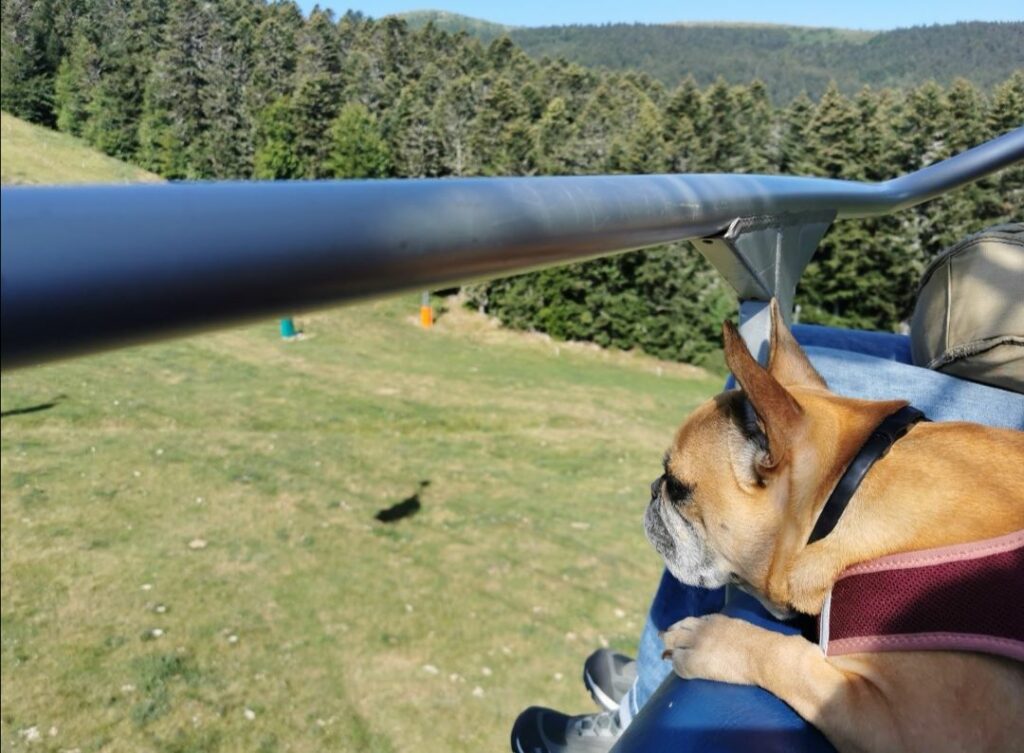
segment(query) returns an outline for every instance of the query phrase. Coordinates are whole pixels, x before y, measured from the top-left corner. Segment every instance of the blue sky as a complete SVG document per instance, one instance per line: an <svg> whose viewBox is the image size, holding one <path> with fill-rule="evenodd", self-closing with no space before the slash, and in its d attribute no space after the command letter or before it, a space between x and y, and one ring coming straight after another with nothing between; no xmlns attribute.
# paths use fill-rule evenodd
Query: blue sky
<svg viewBox="0 0 1024 753"><path fill-rule="evenodd" d="M1024 4L1019 0L934 0L927 2L915 0L710 0L685 2L666 0L518 0L514 2L486 2L480 0L321 0L320 5L341 12L350 7L375 17L402 11L424 9L445 10L512 25L534 26L572 23L706 21L742 21L868 29L882 29L934 23L950 23L960 20L1024 20ZM298 0L307 12L314 4L313 0Z"/></svg>

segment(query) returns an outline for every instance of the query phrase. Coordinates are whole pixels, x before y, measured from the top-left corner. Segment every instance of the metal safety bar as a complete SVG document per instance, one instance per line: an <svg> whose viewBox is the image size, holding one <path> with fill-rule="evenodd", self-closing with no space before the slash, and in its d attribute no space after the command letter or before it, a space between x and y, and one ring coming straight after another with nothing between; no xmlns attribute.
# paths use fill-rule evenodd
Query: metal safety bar
<svg viewBox="0 0 1024 753"><path fill-rule="evenodd" d="M297 182L242 182L73 187L14 187L2 189L2 366L6 370L102 349L381 295L515 273L680 240L706 239L697 245L737 289L742 300L762 301L775 294L786 300L831 220L879 215L915 205L1024 159L1024 126L955 157L894 180L873 184L811 178L720 174ZM745 320L764 323L763 311L757 306ZM751 331L747 341L755 344L765 338Z"/></svg>

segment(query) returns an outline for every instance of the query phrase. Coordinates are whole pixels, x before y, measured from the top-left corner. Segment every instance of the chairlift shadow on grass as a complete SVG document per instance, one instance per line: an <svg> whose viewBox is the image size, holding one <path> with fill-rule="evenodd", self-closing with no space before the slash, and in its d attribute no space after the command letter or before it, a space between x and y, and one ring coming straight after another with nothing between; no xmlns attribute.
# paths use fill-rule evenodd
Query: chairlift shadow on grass
<svg viewBox="0 0 1024 753"><path fill-rule="evenodd" d="M13 416L23 415L45 411L51 409L67 398L65 394L60 394L50 400L50 401L34 405L13 409L6 411L0 412L0 418L5 418Z"/></svg>
<svg viewBox="0 0 1024 753"><path fill-rule="evenodd" d="M405 518L413 516L421 509L422 505L420 498L420 494L431 484L430 480L421 480L417 489L412 495L401 501L389 507L380 510L374 515L375 519L383 523L393 523Z"/></svg>

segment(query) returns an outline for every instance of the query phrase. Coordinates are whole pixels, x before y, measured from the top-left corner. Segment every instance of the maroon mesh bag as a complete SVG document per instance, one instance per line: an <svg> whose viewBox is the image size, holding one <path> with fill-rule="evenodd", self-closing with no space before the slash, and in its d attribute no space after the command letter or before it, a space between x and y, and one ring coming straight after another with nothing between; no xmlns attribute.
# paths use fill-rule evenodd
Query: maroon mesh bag
<svg viewBox="0 0 1024 753"><path fill-rule="evenodd" d="M826 599L819 621L819 643L827 655L884 651L929 650L973 651L1001 655L1024 662L1024 530L1007 535L978 542L887 556L853 566L842 573Z"/></svg>

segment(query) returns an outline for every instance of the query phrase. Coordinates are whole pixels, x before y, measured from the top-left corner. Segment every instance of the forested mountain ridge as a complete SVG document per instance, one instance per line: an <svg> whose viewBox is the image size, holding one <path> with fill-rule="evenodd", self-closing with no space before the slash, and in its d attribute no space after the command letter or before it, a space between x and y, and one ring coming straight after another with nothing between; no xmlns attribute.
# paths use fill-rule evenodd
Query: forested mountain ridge
<svg viewBox="0 0 1024 753"><path fill-rule="evenodd" d="M489 42L497 37L508 33L517 27L446 11L430 10L422 10L390 14L405 21L411 30L421 29L429 23L441 30L451 33L464 31L473 35L485 42Z"/></svg>
<svg viewBox="0 0 1024 753"><path fill-rule="evenodd" d="M700 86L710 84L719 76L731 83L744 83L756 78L764 81L775 102L787 102L803 90L816 99L833 80L844 93L852 94L862 86L910 88L932 79L945 85L960 76L984 88L1006 79L1014 70L1024 67L1024 22L976 22L913 27L876 32L761 24L615 24L536 27L508 27L455 14L421 11L402 15L414 28L432 22L448 31L465 31L487 41L505 33L532 58L559 57L590 67L644 71L670 87L691 74Z"/></svg>
<svg viewBox="0 0 1024 753"><path fill-rule="evenodd" d="M372 20L358 14L302 13L295 3L255 0L2 0L2 107L20 117L70 133L105 152L171 179L242 178L279 179L701 172L780 173L875 181L917 169L1020 126L1024 119L1024 70L985 90L961 78L946 86L928 82L904 91L864 88L851 97L830 85L816 102L802 95L780 107L762 81L700 85L690 76L669 88L645 72L594 70L563 60L533 59L505 36L485 45L471 35L446 33L431 25L413 31L399 18ZM676 244L474 287L473 302L513 325L699 363L718 347L720 322L736 305L700 255ZM1024 169L1018 167L911 211L883 219L839 223L823 242L797 293L806 321L888 329L906 318L923 265L944 245L969 232L1018 215L1024 205Z"/></svg>

